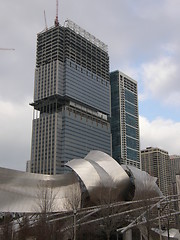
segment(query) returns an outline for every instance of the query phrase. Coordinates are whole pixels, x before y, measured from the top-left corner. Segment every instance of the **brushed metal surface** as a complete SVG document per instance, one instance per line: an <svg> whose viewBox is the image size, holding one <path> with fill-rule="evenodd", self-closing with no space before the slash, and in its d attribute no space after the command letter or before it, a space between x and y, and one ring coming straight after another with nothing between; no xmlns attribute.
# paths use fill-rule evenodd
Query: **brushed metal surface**
<svg viewBox="0 0 180 240"><path fill-rule="evenodd" d="M30 173L13 170L4 168L0 168L0 212L41 212L41 208L43 204L43 194L45 190L47 195L46 197L53 199L53 206L50 211L54 211L53 212L65 210L64 207L69 194L70 194L68 190L70 186L77 185L78 183L77 177L72 173L65 174L52 176L48 175Z"/></svg>
<svg viewBox="0 0 180 240"><path fill-rule="evenodd" d="M119 165L114 159L104 152L93 150L88 153L84 159L74 159L65 164L73 171L65 174L55 175L47 175L24 172L4 168L0 168L0 212L41 212L42 210L43 201L45 201L45 193L48 201L52 199L53 203L51 208L46 209L47 212L58 212L67 210L67 203L72 204L76 204L76 206L80 207L81 197L81 192L84 187L92 201L96 204L101 197L101 201L106 200L109 194L113 194L114 200L117 201L129 200L127 196L131 196L131 200L140 199L144 196L161 196L162 194L156 183L156 178L152 177L147 173L136 168L136 167L124 165ZM77 200L77 196L79 202L73 203L73 197ZM81 181L84 183L82 190L82 186Z"/></svg>

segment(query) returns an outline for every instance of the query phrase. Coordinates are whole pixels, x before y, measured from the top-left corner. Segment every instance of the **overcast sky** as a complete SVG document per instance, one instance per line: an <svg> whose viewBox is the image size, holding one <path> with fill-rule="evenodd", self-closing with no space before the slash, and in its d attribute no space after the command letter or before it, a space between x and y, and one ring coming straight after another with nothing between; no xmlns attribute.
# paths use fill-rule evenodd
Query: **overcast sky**
<svg viewBox="0 0 180 240"><path fill-rule="evenodd" d="M151 146L162 148L172 154L180 154L180 34L180 0L63 0L59 0L59 21L62 26L66 19L70 19L108 45L110 60L110 70L120 70L136 80L138 83L141 149ZM56 0L0 0L0 48L14 48L16 51L4 51L0 50L0 167L5 167L22 170L25 170L26 160L30 159L31 136L32 122L32 108L28 104L33 101L33 93L36 47L36 39L37 33L45 29L44 10L46 11L47 27L53 26L56 10Z"/></svg>

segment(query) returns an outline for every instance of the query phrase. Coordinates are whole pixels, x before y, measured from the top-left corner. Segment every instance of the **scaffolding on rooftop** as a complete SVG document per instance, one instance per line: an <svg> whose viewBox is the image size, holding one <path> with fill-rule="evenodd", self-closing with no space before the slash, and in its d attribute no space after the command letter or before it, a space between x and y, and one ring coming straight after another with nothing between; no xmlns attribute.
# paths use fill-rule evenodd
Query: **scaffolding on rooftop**
<svg viewBox="0 0 180 240"><path fill-rule="evenodd" d="M64 26L69 28L86 39L98 47L102 50L106 52L108 52L108 46L104 43L91 34L85 30L83 29L72 21L68 19L64 22Z"/></svg>

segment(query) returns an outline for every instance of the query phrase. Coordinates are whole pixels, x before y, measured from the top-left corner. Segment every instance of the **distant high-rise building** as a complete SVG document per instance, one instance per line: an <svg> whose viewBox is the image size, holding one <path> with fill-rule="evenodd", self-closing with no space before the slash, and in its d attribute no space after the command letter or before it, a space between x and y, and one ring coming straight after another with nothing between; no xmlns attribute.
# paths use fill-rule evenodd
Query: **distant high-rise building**
<svg viewBox="0 0 180 240"><path fill-rule="evenodd" d="M110 73L111 97L111 121L112 143L112 157L121 164L133 165L139 168L141 167L140 158L140 152L139 129L139 124L138 105L137 82L128 76L123 73L119 71L115 71Z"/></svg>
<svg viewBox="0 0 180 240"><path fill-rule="evenodd" d="M176 178L176 175L180 175L180 156L176 155L172 155L170 156L171 168L172 180L173 190L173 194L177 194Z"/></svg>
<svg viewBox="0 0 180 240"><path fill-rule="evenodd" d="M63 173L66 169L63 164L72 159L84 157L90 150L101 150L111 155L111 136L109 119L110 111L110 102L109 95L110 91L109 72L109 58L107 48L105 44L69 20L62 27L56 22L55 26L37 34L37 42L36 63L34 89L34 102L31 104L35 110L34 114L32 132L31 161L31 172L39 173L52 174Z"/></svg>
<svg viewBox="0 0 180 240"><path fill-rule="evenodd" d="M149 147L144 150L141 151L141 156L142 170L146 171L147 172L152 176L157 177L157 183L160 189L164 195L169 195L173 193L172 188L172 184L171 165L170 160L168 152L158 148Z"/></svg>
<svg viewBox="0 0 180 240"><path fill-rule="evenodd" d="M176 180L176 174L180 175L180 156L176 155L171 155L170 158L171 165L172 175L172 181L175 182Z"/></svg>

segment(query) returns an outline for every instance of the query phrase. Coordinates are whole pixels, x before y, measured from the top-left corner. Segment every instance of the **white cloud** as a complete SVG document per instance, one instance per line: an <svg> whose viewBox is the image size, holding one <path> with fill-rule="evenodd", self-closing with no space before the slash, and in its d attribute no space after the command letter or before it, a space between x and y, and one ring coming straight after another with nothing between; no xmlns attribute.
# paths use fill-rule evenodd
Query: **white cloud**
<svg viewBox="0 0 180 240"><path fill-rule="evenodd" d="M167 17L170 16L170 17L175 19L176 20L180 18L180 11L179 4L179 0L165 0L164 2L164 6L163 10L165 11Z"/></svg>
<svg viewBox="0 0 180 240"><path fill-rule="evenodd" d="M146 118L142 116L140 116L140 133L141 149L143 149L150 146L154 147L158 147L169 152L169 154L179 154L180 156L180 122L175 122L171 120L167 120L162 118L158 118L152 121L150 121Z"/></svg>
<svg viewBox="0 0 180 240"><path fill-rule="evenodd" d="M165 94L166 94L172 82L168 80L172 79L173 80L176 76L177 70L177 66L173 63L171 58L167 57L163 57L155 61L148 63L142 65L142 77L144 81L145 85L146 88L155 96L156 96L160 93L164 95Z"/></svg>
<svg viewBox="0 0 180 240"><path fill-rule="evenodd" d="M143 82L144 86L144 94L148 95L150 97L160 100L160 101L170 105L179 105L180 103L180 94L179 73L180 73L179 68L179 63L175 62L173 58L169 56L165 56L153 61L143 64L140 68L140 77Z"/></svg>
<svg viewBox="0 0 180 240"><path fill-rule="evenodd" d="M176 43L169 42L161 46L163 52L164 52L171 56L176 55L179 51L179 45L180 44Z"/></svg>
<svg viewBox="0 0 180 240"><path fill-rule="evenodd" d="M0 167L7 167L16 169L25 170L26 160L30 159L30 155L31 133L31 128L32 112L30 106L28 106L28 101L24 103L19 104L7 102L0 101L0 117L1 115L0 122L1 129L0 140Z"/></svg>

